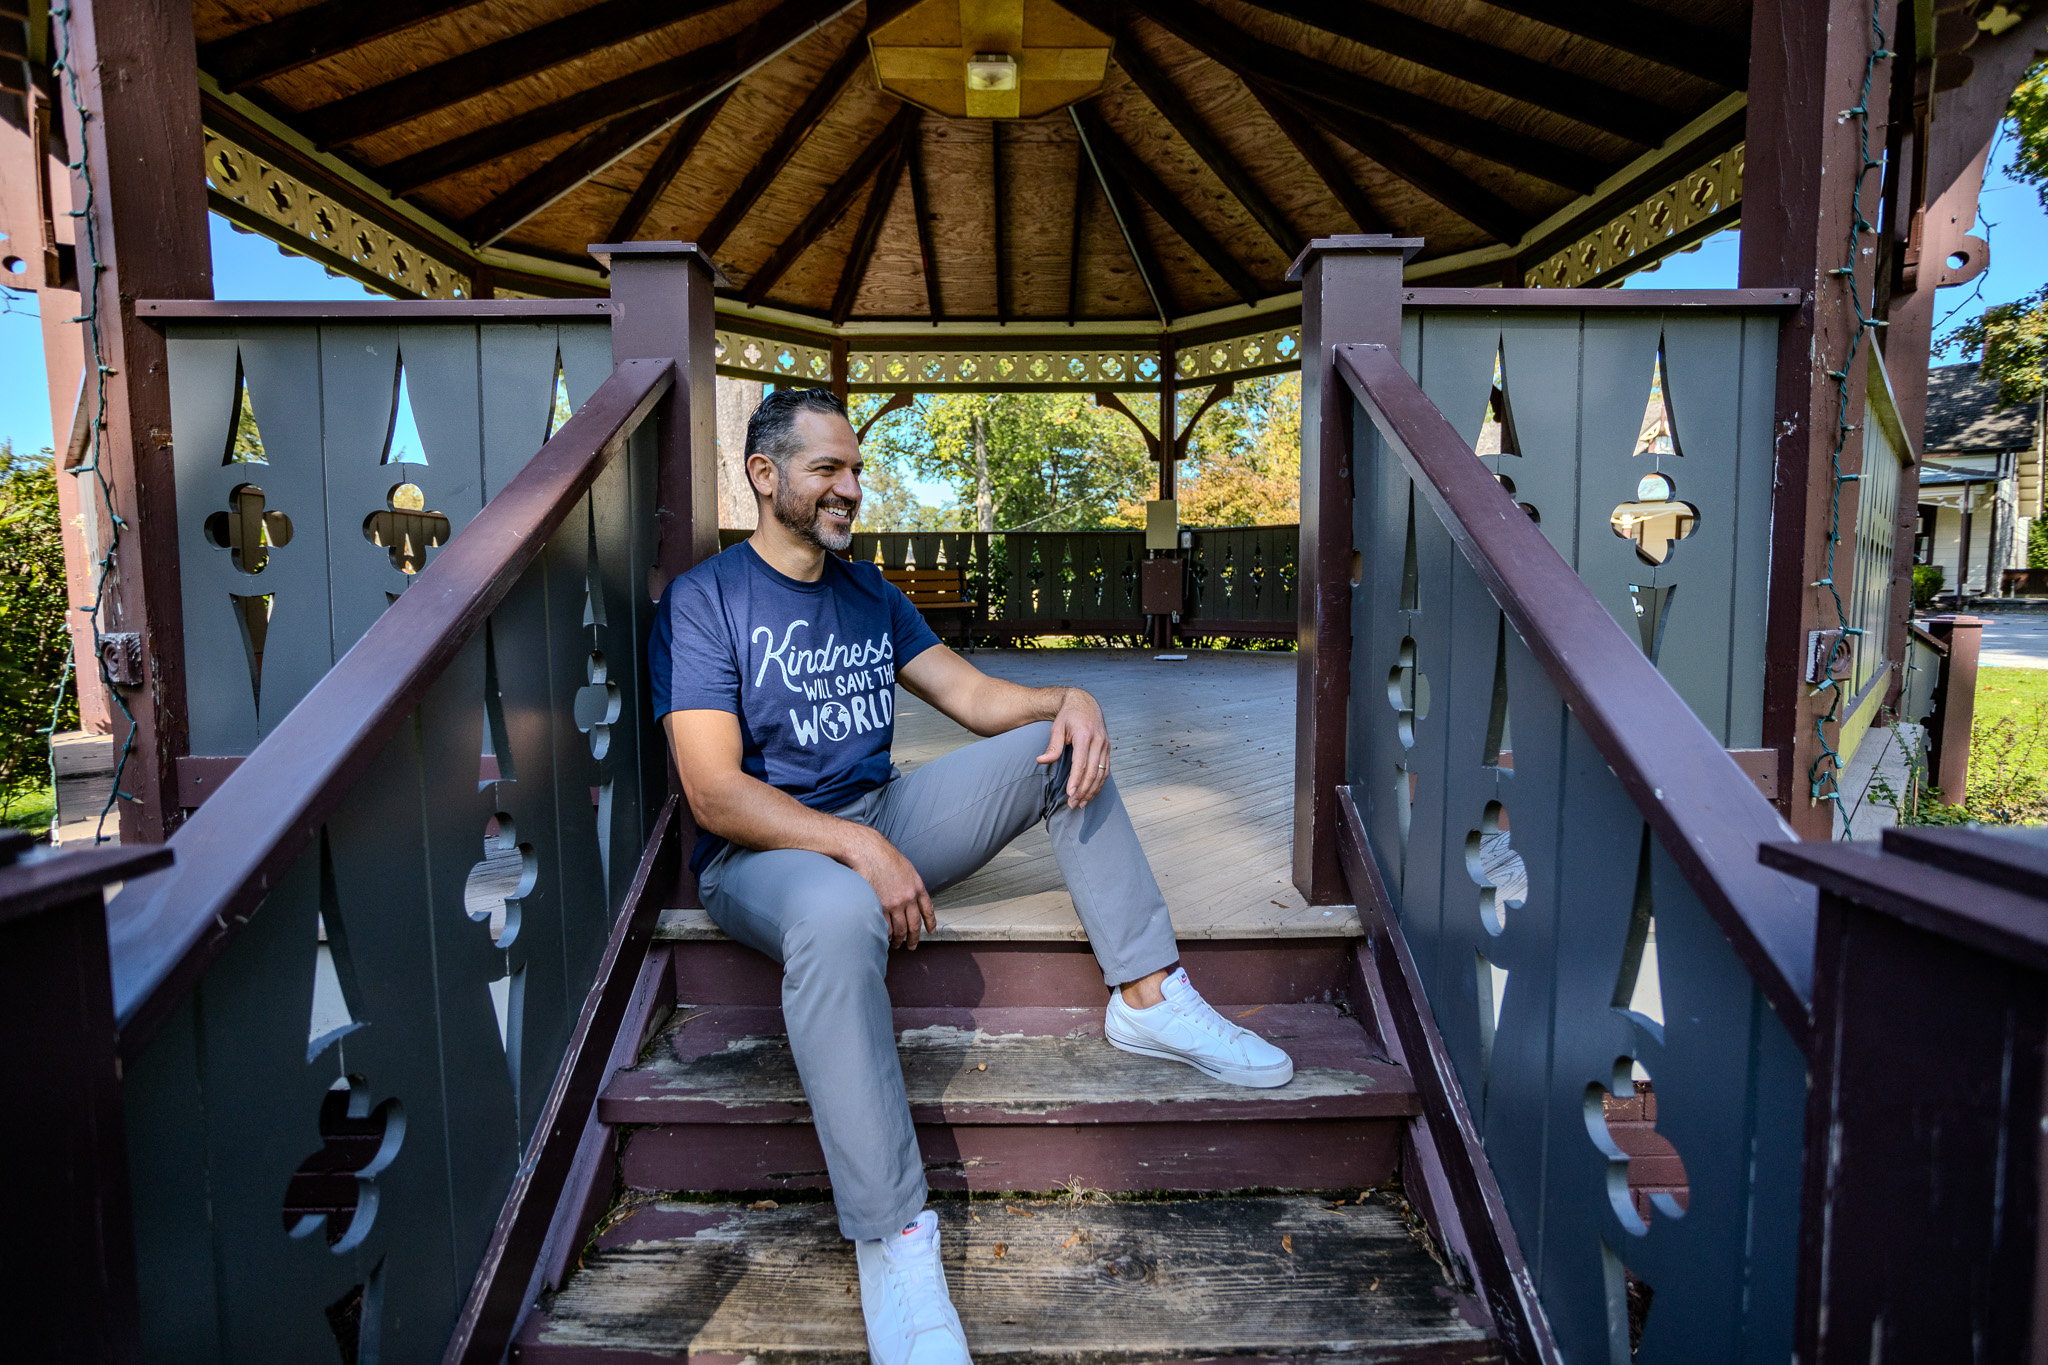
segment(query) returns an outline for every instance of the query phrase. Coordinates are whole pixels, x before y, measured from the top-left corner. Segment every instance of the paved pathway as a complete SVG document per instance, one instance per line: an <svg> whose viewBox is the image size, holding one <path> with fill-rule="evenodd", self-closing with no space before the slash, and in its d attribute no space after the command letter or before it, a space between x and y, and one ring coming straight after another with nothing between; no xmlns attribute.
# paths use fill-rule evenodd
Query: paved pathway
<svg viewBox="0 0 2048 1365"><path fill-rule="evenodd" d="M1982 631L1980 667L2015 667L2048 669L2048 613L2017 613L1993 615L1985 612L1982 616L1986 623Z"/></svg>

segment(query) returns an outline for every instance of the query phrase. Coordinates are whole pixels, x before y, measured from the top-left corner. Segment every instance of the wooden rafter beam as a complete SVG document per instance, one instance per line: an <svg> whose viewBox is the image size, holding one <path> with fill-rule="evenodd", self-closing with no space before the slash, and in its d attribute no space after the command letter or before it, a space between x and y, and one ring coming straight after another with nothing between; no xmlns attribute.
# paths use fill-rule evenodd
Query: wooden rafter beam
<svg viewBox="0 0 2048 1365"><path fill-rule="evenodd" d="M864 36L855 36L811 90L795 113L780 126L772 143L714 215L708 226L698 236L698 245L708 253L715 253L794 157L868 60L868 45Z"/></svg>
<svg viewBox="0 0 2048 1365"><path fill-rule="evenodd" d="M637 187L606 238L606 242L624 242L632 240L644 225L653 208L675 179L682 167L730 96L734 87L730 88L700 106L681 121Z"/></svg>
<svg viewBox="0 0 2048 1365"><path fill-rule="evenodd" d="M1126 32L1115 50L1115 60L1146 98L1203 162L1290 261L1301 252L1302 240L1275 204L1255 182L1238 159L1224 147L1211 128L1167 77Z"/></svg>
<svg viewBox="0 0 2048 1365"><path fill-rule="evenodd" d="M1006 239L1006 183L1002 129L1003 120L992 120L989 125L991 137L991 182L992 246L997 318L998 324L1007 321L1011 312L1007 274L1009 262Z"/></svg>
<svg viewBox="0 0 2048 1365"><path fill-rule="evenodd" d="M1073 202L1070 247L1068 258L1069 273L1067 311L1067 320L1070 325L1078 322L1081 304L1081 265L1086 211L1092 185L1091 162L1085 150L1077 146L1077 160Z"/></svg>
<svg viewBox="0 0 2048 1365"><path fill-rule="evenodd" d="M898 138L883 159L836 289L831 311L833 326L842 326L851 315L860 288L867 275L886 217L900 187L905 161L920 120L914 114L905 133Z"/></svg>
<svg viewBox="0 0 2048 1365"><path fill-rule="evenodd" d="M1081 144L1083 162L1092 172L1131 255L1140 279L1151 298L1162 323L1179 310L1158 257L1145 236L1124 182L1110 174L1094 144L1094 133L1100 126L1098 118L1078 105L1068 107Z"/></svg>
<svg viewBox="0 0 2048 1365"><path fill-rule="evenodd" d="M641 109L601 125L481 207L459 226L464 235L478 247L491 246L633 151L690 112L687 94L674 102Z"/></svg>
<svg viewBox="0 0 2048 1365"><path fill-rule="evenodd" d="M919 134L911 138L908 145L908 168L920 255L920 263L927 296L928 315L934 326L944 319L943 302L937 270L937 258L932 229L932 215L925 172L923 139L921 129Z"/></svg>
<svg viewBox="0 0 2048 1365"><path fill-rule="evenodd" d="M325 0L319 3L200 46L196 52L199 68L213 76L223 89L233 92L472 5L478 0Z"/></svg>
<svg viewBox="0 0 2048 1365"><path fill-rule="evenodd" d="M899 390L892 393L886 402L867 418L856 433L857 444L864 442L868 434L881 419L890 413L910 406L917 400L914 391Z"/></svg>
<svg viewBox="0 0 2048 1365"><path fill-rule="evenodd" d="M1185 458L1194 433L1199 422L1215 404L1232 396L1234 392L1234 381L1227 379L1212 386L1196 410L1181 427L1174 439L1174 459Z"/></svg>
<svg viewBox="0 0 2048 1365"><path fill-rule="evenodd" d="M1595 159L1541 138L1516 132L1487 119L1251 37L1217 13L1182 0L1128 0L1135 10L1212 59L1252 74L1268 84L1324 101L1371 119L1400 126L1521 173L1582 193L1592 192L1612 169Z"/></svg>
<svg viewBox="0 0 2048 1365"><path fill-rule="evenodd" d="M1271 0L1263 6L1319 29L1646 146L1658 144L1687 121L1683 115L1664 106L1454 31L1434 26L1372 0Z"/></svg>
<svg viewBox="0 0 2048 1365"><path fill-rule="evenodd" d="M1250 91L1287 140L1315 172L1362 234L1388 231L1387 222L1327 140L1302 114L1284 100L1261 86L1251 85Z"/></svg>
<svg viewBox="0 0 2048 1365"><path fill-rule="evenodd" d="M555 137L658 104L670 106L688 101L676 116L739 81L851 7L859 0L787 0L740 32L697 49L457 137L373 169L370 173L394 194L403 194L499 159Z"/></svg>
<svg viewBox="0 0 2048 1365"><path fill-rule="evenodd" d="M1096 113L1086 113L1088 142L1100 165L1122 179L1166 221L1168 225L1247 304L1256 302L1266 292L1256 277L1230 253L1221 241L1173 194L1142 159L1132 152Z"/></svg>
<svg viewBox="0 0 2048 1365"><path fill-rule="evenodd" d="M1602 0L1594 5L1581 0L1484 0L1488 4L1732 89L1748 88L1749 44L1630 0Z"/></svg>
<svg viewBox="0 0 2048 1365"><path fill-rule="evenodd" d="M779 246L748 283L742 296L749 305L760 303L798 258L841 218L856 194L918 126L922 112L906 104L862 151L845 174L828 189L794 231Z"/></svg>
<svg viewBox="0 0 2048 1365"><path fill-rule="evenodd" d="M1275 93L1319 127L1415 187L1437 203L1504 243L1516 243L1533 224L1535 219L1444 163L1440 157L1388 124L1327 103L1301 97L1291 90Z"/></svg>
<svg viewBox="0 0 2048 1365"><path fill-rule="evenodd" d="M448 59L431 64L302 113L294 120L299 130L323 149L371 135L551 68L721 7L731 0L606 0L599 4Z"/></svg>
<svg viewBox="0 0 2048 1365"><path fill-rule="evenodd" d="M1119 395L1112 391L1099 391L1094 394L1093 401L1097 407L1116 412L1128 419L1137 430L1151 457L1156 463L1160 458L1161 438L1149 427L1127 406Z"/></svg>

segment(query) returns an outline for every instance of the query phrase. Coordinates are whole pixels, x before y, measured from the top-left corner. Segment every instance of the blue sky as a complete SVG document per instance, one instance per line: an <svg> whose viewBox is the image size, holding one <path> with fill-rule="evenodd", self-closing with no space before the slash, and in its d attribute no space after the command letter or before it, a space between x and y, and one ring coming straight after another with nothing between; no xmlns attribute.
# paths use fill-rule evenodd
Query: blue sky
<svg viewBox="0 0 2048 1365"><path fill-rule="evenodd" d="M1982 217L1992 248L1992 266L1972 284L1943 291L1941 306L1944 332L1988 306L2013 300L2048 283L2048 216L2031 188L2011 181L2002 173L2010 145L1997 147L1982 199ZM321 267L302 257L284 255L265 238L233 231L223 218L209 216L216 296L221 299L322 300L360 299L370 293L352 281L329 277ZM51 423L34 295L0 290L0 440L11 440L17 449L37 449L51 444ZM1708 240L1695 251L1669 258L1660 268L1631 277L1626 287L1661 288L1732 287L1736 281L1739 233L1730 230ZM408 431L410 412L402 414L394 446L418 448L417 433Z"/></svg>

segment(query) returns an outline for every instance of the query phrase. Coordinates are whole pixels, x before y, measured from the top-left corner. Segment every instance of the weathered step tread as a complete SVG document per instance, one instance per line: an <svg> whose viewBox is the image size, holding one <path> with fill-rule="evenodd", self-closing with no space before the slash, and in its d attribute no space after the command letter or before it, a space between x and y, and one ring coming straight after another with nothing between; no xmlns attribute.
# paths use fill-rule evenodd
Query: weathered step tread
<svg viewBox="0 0 2048 1365"><path fill-rule="evenodd" d="M938 1203L948 1281L976 1359L1022 1365L1280 1357L1320 1362L1497 1361L1497 1345L1467 1319L1437 1264L1382 1201L1334 1206L1313 1196L1110 1203ZM838 1234L832 1204L804 1204L757 1212L735 1205L659 1204L619 1224L523 1335L520 1360L590 1358L594 1348L657 1357L724 1357L807 1365L866 1360L853 1250Z"/></svg>
<svg viewBox="0 0 2048 1365"><path fill-rule="evenodd" d="M899 1009L894 1012L908 1095L916 1122L957 1124L1114 1123L1400 1117L1420 1112L1412 1081L1404 1070L1378 1054L1360 1025L1329 1005L1275 1004L1223 1011L1291 1053L1296 1075L1286 1087L1261 1091L1224 1084L1184 1065L1119 1052L1103 1040L1101 1009L1040 1007ZM642 1063L612 1078L599 1104L605 1123L807 1123L809 1114L777 1008L715 1006L679 1009Z"/></svg>

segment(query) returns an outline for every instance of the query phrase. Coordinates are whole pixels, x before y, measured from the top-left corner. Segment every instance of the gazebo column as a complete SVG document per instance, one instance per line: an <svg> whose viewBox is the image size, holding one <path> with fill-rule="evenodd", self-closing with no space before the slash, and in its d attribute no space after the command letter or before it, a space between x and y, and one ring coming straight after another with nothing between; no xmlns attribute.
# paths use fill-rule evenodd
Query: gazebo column
<svg viewBox="0 0 2048 1365"><path fill-rule="evenodd" d="M1804 676L1808 632L1841 626L1827 585L1830 524L1837 526L1833 578L1845 604L1856 551L1857 484L1836 486L1831 458L1838 442L1837 372L1847 371L1847 408L1838 419L1861 425L1865 408L1867 347L1851 294L1870 300L1877 236L1867 233L1852 247L1849 238L1861 164L1859 120L1843 112L1863 107L1865 66L1876 44L1870 0L1757 0L1753 10L1740 285L1800 289L1804 302L1784 322L1780 336L1776 407L1776 448L1762 741L1777 752L1779 804L1801 838L1832 838L1835 801L1813 799L1809 777L1823 753L1818 724L1830 709L1831 693L1815 691ZM1892 59L1879 59L1867 97L1871 158L1882 155ZM1862 217L1878 222L1881 183L1875 170L1862 177ZM1854 432L1843 447L1843 473L1860 470L1862 439ZM1895 4L1885 0L1878 16L1888 37L1897 33ZM1830 723L1827 743L1835 744L1840 725Z"/></svg>
<svg viewBox="0 0 2048 1365"><path fill-rule="evenodd" d="M1351 691L1351 625L1354 549L1350 398L1334 371L1334 347L1346 343L1378 344L1400 349L1402 267L1423 247L1423 240L1374 234L1321 238L1311 242L1288 274L1302 283L1301 506L1296 585L1299 633L1296 721L1293 881L1310 904L1336 904L1347 896L1337 851L1337 789L1345 781L1347 714Z"/></svg>
<svg viewBox="0 0 2048 1365"><path fill-rule="evenodd" d="M174 766L187 745L184 659L166 342L160 331L135 319L135 299L210 299L212 290L198 77L190 6L173 0L73 0L52 15L53 56L65 62L58 88L67 144L85 168L73 177L77 265L83 309L98 320L78 327L85 366L85 422L102 411L101 425L73 437L92 441L82 454L101 471L80 479L87 516L120 518L98 625L114 657L113 735L117 757L130 737L125 709L134 721L132 745L118 778L121 841L161 842L179 822ZM80 669L96 669L95 660L80 658Z"/></svg>

